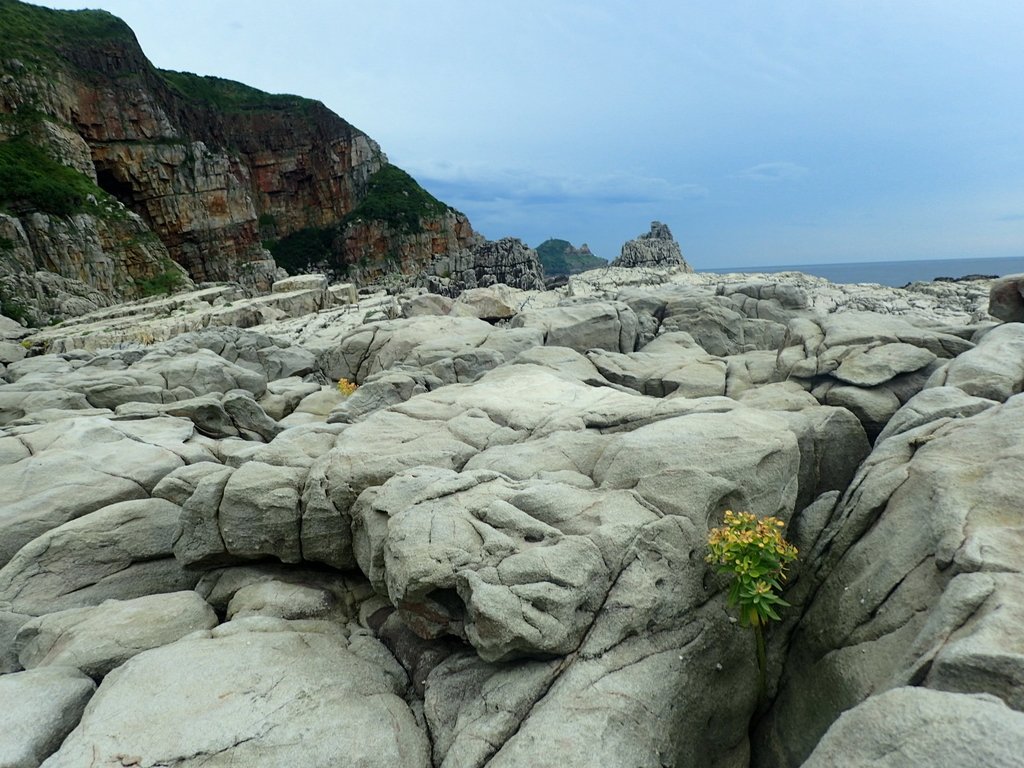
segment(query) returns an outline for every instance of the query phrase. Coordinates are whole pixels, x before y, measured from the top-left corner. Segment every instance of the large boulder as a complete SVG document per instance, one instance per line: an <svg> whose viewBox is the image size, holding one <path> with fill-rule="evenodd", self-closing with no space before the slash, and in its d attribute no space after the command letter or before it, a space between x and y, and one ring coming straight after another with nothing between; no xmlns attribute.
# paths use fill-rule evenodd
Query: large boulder
<svg viewBox="0 0 1024 768"><path fill-rule="evenodd" d="M1017 639L1024 593L1024 559L1019 542L1019 500L1024 493L1024 473L1020 472L1024 439L1024 399L1018 396L960 419L943 416L905 431L889 433L864 462L804 565L797 591L812 597L792 635L779 696L762 726L758 765L799 766L841 712L888 688L911 684L950 691L994 694L1015 709L1024 710L1024 659Z"/></svg>
<svg viewBox="0 0 1024 768"><path fill-rule="evenodd" d="M638 327L636 314L627 305L616 302L589 302L585 303L570 303L562 306L527 310L516 315L511 322L512 327L539 331L544 345L566 347L582 352L595 348L624 353L632 352L636 348Z"/></svg>
<svg viewBox="0 0 1024 768"><path fill-rule="evenodd" d="M344 378L360 383L373 374L400 366L419 368L449 383L468 380L515 357L519 352L542 343L542 334L535 330L496 328L477 318L427 315L360 326L319 356L318 365L330 379Z"/></svg>
<svg viewBox="0 0 1024 768"><path fill-rule="evenodd" d="M74 667L94 679L100 678L133 656L143 651L171 643L195 631L212 629L219 622L213 610L194 590L174 593L151 595L124 601L111 600L94 607L71 609L41 616L26 623L18 633L15 643L21 665L26 669L48 666Z"/></svg>
<svg viewBox="0 0 1024 768"><path fill-rule="evenodd" d="M1006 322L1024 322L1024 273L1005 276L993 282L990 290L988 311L993 316Z"/></svg>
<svg viewBox="0 0 1024 768"><path fill-rule="evenodd" d="M318 622L294 624L279 620L254 618L231 622L210 632L137 655L105 678L79 725L46 764L50 768L86 765L123 765L127 755L144 765L174 765L184 768L215 765L302 765L311 768L329 768L341 764L385 768L425 768L431 764L428 739L401 695L405 686L402 672L379 643L366 636L348 638L338 629Z"/></svg>
<svg viewBox="0 0 1024 768"><path fill-rule="evenodd" d="M929 379L928 386L955 386L969 395L1002 402L1013 395L1024 391L1024 323L1008 323L994 328L983 336L976 347L958 356L937 372Z"/></svg>
<svg viewBox="0 0 1024 768"><path fill-rule="evenodd" d="M877 436L900 407L929 383L929 379L945 360L973 349L973 343L943 329L921 327L899 318L874 312L845 312L815 317L798 317L790 321L777 360L779 377L801 381L822 403L848 408L860 419L871 437Z"/></svg>
<svg viewBox="0 0 1024 768"><path fill-rule="evenodd" d="M48 531L21 548L0 571L0 609L28 616L36 616L72 608L96 605L108 599L127 599L159 593L192 589L201 573L186 570L173 556L172 547L179 528L180 507L165 500L154 498L115 503Z"/></svg>
<svg viewBox="0 0 1024 768"><path fill-rule="evenodd" d="M803 768L828 768L839 765L849 768L903 768L911 766L928 766L932 768L961 768L965 766L984 766L988 768L1012 768L1019 765L1024 751L1024 714L1010 709L997 699L987 696L968 696L914 687L903 687L875 696L841 716L829 730L806 762Z"/></svg>
<svg viewBox="0 0 1024 768"><path fill-rule="evenodd" d="M82 713L96 688L96 684L81 672L65 667L53 667L0 676L0 700L4 705L4 726L0 731L0 764L8 768L36 768L59 747L65 738L78 723Z"/></svg>
<svg viewBox="0 0 1024 768"><path fill-rule="evenodd" d="M0 438L0 453L14 459L0 466L0 487L4 488L4 505L0 510L0 566L8 562L22 546L52 529L114 503L135 499L145 499L163 476L197 457L190 443L193 436L192 423L175 419L161 419L139 422L84 417L64 420L38 426L15 428Z"/></svg>
<svg viewBox="0 0 1024 768"><path fill-rule="evenodd" d="M660 397L675 393L689 397L725 395L728 365L725 360L709 356L688 333L670 332L658 337L639 351L625 354L597 349L587 351L587 356L598 371L610 382L628 387L640 393Z"/></svg>

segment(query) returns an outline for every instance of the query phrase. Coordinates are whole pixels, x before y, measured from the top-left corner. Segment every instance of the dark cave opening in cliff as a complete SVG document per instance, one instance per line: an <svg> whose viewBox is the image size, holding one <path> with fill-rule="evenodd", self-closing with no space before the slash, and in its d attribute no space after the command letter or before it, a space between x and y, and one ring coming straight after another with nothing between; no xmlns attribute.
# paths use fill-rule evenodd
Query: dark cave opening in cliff
<svg viewBox="0 0 1024 768"><path fill-rule="evenodd" d="M127 182L118 179L113 170L102 168L97 168L97 185L105 192L111 195L130 208L133 202L134 196L132 186Z"/></svg>

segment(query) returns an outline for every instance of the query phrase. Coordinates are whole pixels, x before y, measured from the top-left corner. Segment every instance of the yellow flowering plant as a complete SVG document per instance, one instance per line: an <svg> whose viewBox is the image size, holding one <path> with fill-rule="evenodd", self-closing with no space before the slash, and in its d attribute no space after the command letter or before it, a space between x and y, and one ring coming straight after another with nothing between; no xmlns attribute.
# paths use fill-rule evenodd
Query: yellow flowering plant
<svg viewBox="0 0 1024 768"><path fill-rule="evenodd" d="M358 385L350 381L346 378L340 378L337 384L338 391L347 397L354 393L358 387Z"/></svg>
<svg viewBox="0 0 1024 768"><path fill-rule="evenodd" d="M774 517L759 519L752 513L725 511L723 526L711 530L708 537L709 553L705 559L716 567L717 572L731 574L733 578L728 596L728 603L739 608L741 625L753 627L757 644L757 657L759 669L759 701L764 699L766 657L762 627L770 620L780 620L776 608L790 605L778 595L786 578L786 567L797 558L797 548L782 537L783 522Z"/></svg>
<svg viewBox="0 0 1024 768"><path fill-rule="evenodd" d="M726 511L723 526L711 530L709 537L709 553L706 561L715 565L719 573L730 573L734 576L727 602L739 608L741 623L745 626L758 626L779 618L774 606L789 606L778 594L785 579L786 566L797 558L797 549L782 537L783 522L773 517L759 519L751 513Z"/></svg>

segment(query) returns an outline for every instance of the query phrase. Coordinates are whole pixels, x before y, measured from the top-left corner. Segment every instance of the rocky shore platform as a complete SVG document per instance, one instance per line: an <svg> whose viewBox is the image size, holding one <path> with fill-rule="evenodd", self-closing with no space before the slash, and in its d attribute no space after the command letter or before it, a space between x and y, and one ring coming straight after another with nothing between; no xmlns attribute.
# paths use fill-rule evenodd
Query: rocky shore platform
<svg viewBox="0 0 1024 768"><path fill-rule="evenodd" d="M671 268L611 268L574 276L556 292L521 291L497 284L448 297L421 292L358 291L317 276L290 278L255 300L229 284L111 307L44 329L0 322L0 766L82 768L263 766L449 768L949 766L1020 766L1024 739L1024 276L886 287L838 285L802 274L712 275ZM708 533L729 509L780 518L800 554L782 595L790 605L767 631L767 695L760 698L754 637L726 603L725 582L705 561Z"/></svg>

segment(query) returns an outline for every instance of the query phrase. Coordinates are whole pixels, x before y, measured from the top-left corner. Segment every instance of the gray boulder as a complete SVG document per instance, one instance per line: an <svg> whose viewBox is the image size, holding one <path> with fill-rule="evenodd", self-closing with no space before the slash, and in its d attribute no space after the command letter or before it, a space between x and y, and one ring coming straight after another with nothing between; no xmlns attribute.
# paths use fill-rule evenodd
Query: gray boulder
<svg viewBox="0 0 1024 768"><path fill-rule="evenodd" d="M778 698L762 725L758 765L798 766L841 712L888 688L910 684L965 693L991 693L1017 709L1023 708L1024 658L1017 647L1024 565L1016 531L1024 476L1019 470L1020 445L1024 442L1024 399L1017 397L964 418L943 417L886 437L864 462L806 561L796 590L813 596L792 636Z"/></svg>
<svg viewBox="0 0 1024 768"><path fill-rule="evenodd" d="M222 404L234 426L241 434L249 439L257 438L267 442L271 441L283 430L247 392L229 392L224 397Z"/></svg>
<svg viewBox="0 0 1024 768"><path fill-rule="evenodd" d="M431 766L428 740L401 695L405 686L376 661L376 654L388 654L371 638L347 638L341 631L317 622L292 623L273 619L253 618L231 622L207 633L137 655L106 677L79 725L45 765L54 768L87 764L118 765L128 756L143 756L147 764L175 765L184 768L215 765L302 765L311 768L329 768L340 763L377 768Z"/></svg>
<svg viewBox="0 0 1024 768"><path fill-rule="evenodd" d="M755 350L768 350L775 351L782 345L787 327L782 323L764 319L746 317L727 297L688 293L678 293L669 297L663 309L660 328L662 332L684 331L690 334L701 347L711 354L721 356L740 354Z"/></svg>
<svg viewBox="0 0 1024 768"><path fill-rule="evenodd" d="M475 317L490 321L509 319L519 312L532 294L500 283L489 287L469 289L463 292L456 298L450 313L454 315Z"/></svg>
<svg viewBox="0 0 1024 768"><path fill-rule="evenodd" d="M597 349L588 351L587 356L601 375L610 382L624 386L643 394L659 397L674 393L688 397L720 396L726 394L727 361L708 355L688 333L670 332L660 336L639 351L625 354Z"/></svg>
<svg viewBox="0 0 1024 768"><path fill-rule="evenodd" d="M906 432L939 419L952 418L964 418L972 416L998 404L996 401L969 395L957 387L943 386L926 388L905 403L891 419L878 437L876 443L889 437Z"/></svg>
<svg viewBox="0 0 1024 768"><path fill-rule="evenodd" d="M1013 395L1024 391L1024 323L1008 323L994 328L983 336L976 347L956 357L929 379L928 386L954 386L973 396L1002 402Z"/></svg>
<svg viewBox="0 0 1024 768"><path fill-rule="evenodd" d="M936 356L933 352L911 344L901 343L890 343L877 346L854 349L850 354L844 357L832 375L838 380L861 387L869 387L884 383L903 373L909 373L922 369L936 360Z"/></svg>
<svg viewBox="0 0 1024 768"><path fill-rule="evenodd" d="M422 316L441 316L450 314L454 301L449 297L431 293L419 294L410 297L402 303L402 316L408 318Z"/></svg>
<svg viewBox="0 0 1024 768"><path fill-rule="evenodd" d="M624 353L632 352L636 348L638 327L636 314L627 305L616 302L591 302L528 310L519 313L510 321L513 328L535 329L540 332L544 345L566 347L582 352L595 348Z"/></svg>
<svg viewBox="0 0 1024 768"><path fill-rule="evenodd" d="M240 588L232 597L226 609L226 617L230 620L252 616L266 616L285 619L325 619L339 615L345 619L349 618L330 590L322 587L271 580L252 583Z"/></svg>
<svg viewBox="0 0 1024 768"><path fill-rule="evenodd" d="M289 566L265 562L260 564L225 567L207 571L196 586L196 591L219 612L236 616L240 614L269 616L277 618L328 618L343 624L358 615L360 606L374 594L364 576L358 573L343 574L332 570L321 570ZM291 596L293 587L299 599L293 602ZM288 613L303 614L293 616Z"/></svg>
<svg viewBox="0 0 1024 768"><path fill-rule="evenodd" d="M509 360L522 351L542 343L542 334L534 330L499 329L482 320L470 317L418 316L412 318L380 322L361 326L342 338L337 346L328 349L317 358L320 367L330 379L346 378L359 384L373 374L400 366L419 368L449 383L471 379L480 373Z"/></svg>
<svg viewBox="0 0 1024 768"><path fill-rule="evenodd" d="M362 420L375 411L404 402L412 397L443 385L442 380L434 376L417 371L401 371L389 370L372 375L365 380L353 394L339 401L331 411L327 418L327 423L350 423Z"/></svg>
<svg viewBox="0 0 1024 768"><path fill-rule="evenodd" d="M19 427L0 439L0 443L20 444L29 454L11 463L0 465L0 486L5 489L4 505L0 510L0 566L8 562L20 548L35 538L60 525L116 502L145 498L163 476L187 462L178 454L186 452L184 445L192 436L192 426L165 425L174 429L155 438L166 445L150 443L145 438L148 428L137 429L132 423L92 417L68 419L35 427Z"/></svg>
<svg viewBox="0 0 1024 768"><path fill-rule="evenodd" d="M179 525L180 507L164 500L155 498L128 501L110 505L51 530L28 543L0 570L0 609L33 616L79 607L96 605L108 599L128 599L152 594L192 589L201 574L187 571L172 555L172 547Z"/></svg>
<svg viewBox="0 0 1024 768"><path fill-rule="evenodd" d="M171 343L150 353L132 367L132 371L140 371L161 376L166 390L184 389L191 392L193 397L213 392L225 393L235 389L243 389L258 397L266 391L267 375L231 362L207 348L200 348L187 354L181 354Z"/></svg>
<svg viewBox="0 0 1024 768"><path fill-rule="evenodd" d="M873 312L854 312L850 311L813 318L797 318L790 321L779 357L780 372L784 375L805 378L834 374L848 355L866 352L870 349L889 344L908 344L930 352L940 358L952 358L975 346L970 342L944 331L921 328L897 317ZM905 350L905 347L897 347L896 351Z"/></svg>
<svg viewBox="0 0 1024 768"><path fill-rule="evenodd" d="M296 376L277 380L268 383L267 392L258 400L259 404L266 414L276 421L280 420L293 412L304 397L320 390L320 385L315 382L306 382Z"/></svg>
<svg viewBox="0 0 1024 768"><path fill-rule="evenodd" d="M184 564L193 566L250 560L272 555L285 562L296 563L301 560L300 527L300 491L306 475L306 469L247 461L235 470L209 465L169 477L159 492L181 502L181 530L174 543L175 556Z"/></svg>
<svg viewBox="0 0 1024 768"><path fill-rule="evenodd" d="M26 669L49 666L74 667L94 679L100 678L133 656L143 651L171 643L197 630L207 630L217 625L217 618L212 608L193 590L167 594L150 595L130 600L108 600L97 606L60 611L36 618L25 624L18 633L15 643L21 665Z"/></svg>
<svg viewBox="0 0 1024 768"><path fill-rule="evenodd" d="M989 296L989 314L1005 322L1024 322L1024 274L1015 274L1002 277L992 283Z"/></svg>
<svg viewBox="0 0 1024 768"><path fill-rule="evenodd" d="M577 646L591 623L612 577L603 558L613 558L629 539L633 529L655 519L657 515L628 493L599 496L556 484L534 489L508 482L496 473L483 470L458 474L448 470L423 468L397 475L376 491L363 493L352 514L358 521L354 545L361 569L385 589L392 603L410 610L439 590L457 591L465 609L443 620L440 631L465 636L486 661L504 660L523 655L566 654ZM434 547L430 531L444 528L449 534ZM440 622L441 611L434 609L435 623Z"/></svg>
<svg viewBox="0 0 1024 768"><path fill-rule="evenodd" d="M839 765L851 768L910 768L927 765L933 768L961 768L965 766L984 766L988 768L1011 768L1019 766L1024 749L1024 714L1010 709L997 699L989 696L969 696L940 692L918 687L897 688L872 698L843 714L829 730L806 762L803 768L828 768Z"/></svg>
<svg viewBox="0 0 1024 768"><path fill-rule="evenodd" d="M77 724L97 685L92 680L76 670L64 667L53 667L0 676L0 701L4 706L4 726L0 731L0 764L8 768L36 768L59 747L65 738Z"/></svg>

